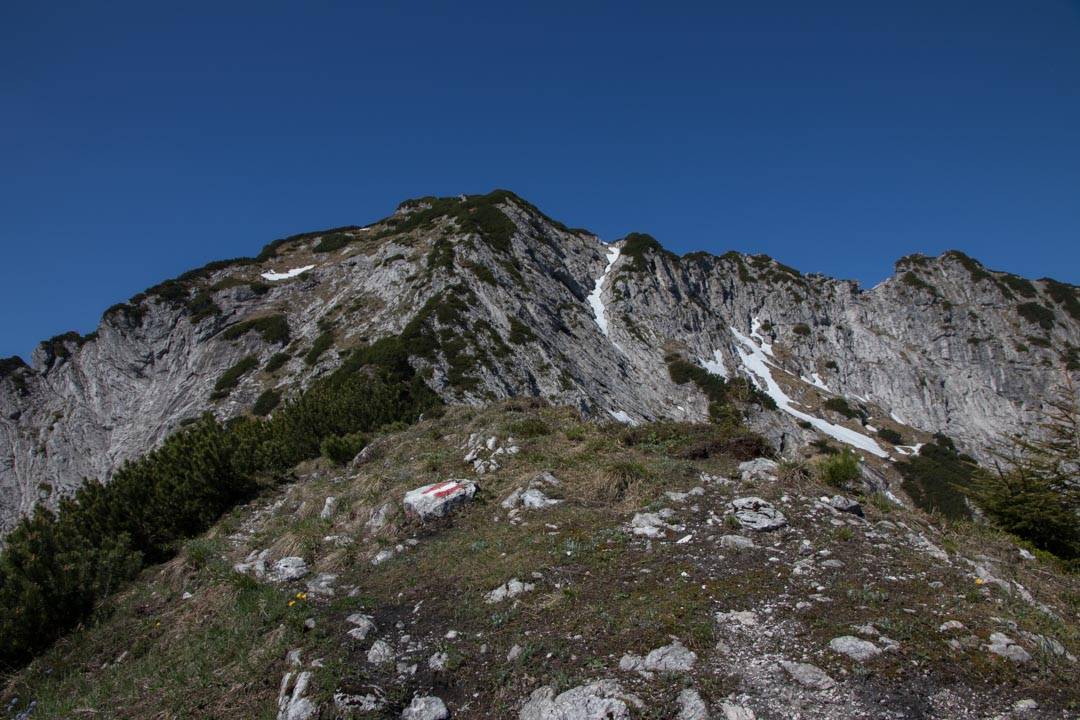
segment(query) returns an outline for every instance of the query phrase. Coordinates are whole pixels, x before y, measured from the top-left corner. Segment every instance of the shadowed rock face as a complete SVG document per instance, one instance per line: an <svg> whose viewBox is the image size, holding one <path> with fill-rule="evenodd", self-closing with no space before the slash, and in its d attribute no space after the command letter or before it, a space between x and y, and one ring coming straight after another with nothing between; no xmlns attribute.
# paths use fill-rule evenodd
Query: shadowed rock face
<svg viewBox="0 0 1080 720"><path fill-rule="evenodd" d="M88 477L105 478L123 462L152 448L183 422L208 410L223 419L248 411L262 391L275 387L287 396L339 364L342 349L399 333L424 308L445 308L428 322L445 337L463 341L465 351L414 356L411 361L447 401L476 403L513 395L538 395L600 418L704 420L708 401L692 382L677 386L668 374L665 356L671 352L730 377L743 371L734 330L771 346L775 374L794 398L822 387L915 429L945 433L978 457L999 433L1022 430L1036 417L1049 387L1062 379L1080 341L1076 287L993 273L960 253L901 259L894 276L867 292L852 282L800 274L763 256L672 255L640 235L620 243L618 257L590 233L568 230L510 193L479 198L514 223L494 240L485 227L464 224L478 199L439 201L434 213L426 202L404 204L394 215L367 228L345 230L340 243L323 243L330 233L302 236L281 244L266 260L219 264L179 280L180 291L149 293L105 315L93 337L42 343L28 368L5 362L0 371L0 527L5 532L39 501L51 506ZM816 436L789 415L763 411L753 422L777 444L798 445ZM223 373L249 355L259 362L224 398L211 398ZM288 338L253 331L228 332L246 320L279 315L288 323ZM327 351L304 358L318 337L330 331L334 340ZM271 357L286 350L291 356L274 372L264 370Z"/></svg>

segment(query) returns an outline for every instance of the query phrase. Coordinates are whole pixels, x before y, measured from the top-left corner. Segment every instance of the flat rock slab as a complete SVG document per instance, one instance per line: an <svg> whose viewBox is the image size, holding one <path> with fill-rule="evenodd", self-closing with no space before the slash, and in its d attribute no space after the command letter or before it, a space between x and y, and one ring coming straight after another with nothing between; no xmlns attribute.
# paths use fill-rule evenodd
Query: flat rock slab
<svg viewBox="0 0 1080 720"><path fill-rule="evenodd" d="M856 661L861 662L871 659L883 652L874 643L852 636L841 636L831 640L829 644L830 648L837 652L845 655Z"/></svg>
<svg viewBox="0 0 1080 720"><path fill-rule="evenodd" d="M630 720L630 706L641 709L643 703L635 696L624 692L619 683L613 680L601 680L576 687L557 695L554 689L549 686L540 687L532 693L521 709L518 716L519 720Z"/></svg>
<svg viewBox="0 0 1080 720"><path fill-rule="evenodd" d="M753 460L741 463L738 467L743 482L756 481L771 480L775 478L778 472L779 466L776 462L767 458L758 458Z"/></svg>
<svg viewBox="0 0 1080 720"><path fill-rule="evenodd" d="M659 672L687 672L692 669L697 659L696 654L682 645L680 641L676 640L669 645L652 650L644 658L631 654L624 655L620 662L620 669L626 671L635 671L644 673Z"/></svg>
<svg viewBox="0 0 1080 720"><path fill-rule="evenodd" d="M1012 661L1018 663L1024 663L1031 660L1031 655L1011 638L1001 633L994 632L989 638L990 642L986 649L992 653L1007 658Z"/></svg>
<svg viewBox="0 0 1080 720"><path fill-rule="evenodd" d="M422 521L443 517L460 505L469 501L475 494L477 487L475 483L467 480L448 480L443 482L423 486L407 492L404 498L404 508L407 516L418 518Z"/></svg>
<svg viewBox="0 0 1080 720"><path fill-rule="evenodd" d="M310 571L306 562L303 558L292 556L288 556L280 559L274 564L269 576L272 581L277 582L285 582L301 578Z"/></svg>
<svg viewBox="0 0 1080 720"><path fill-rule="evenodd" d="M805 687L820 690L826 690L835 686L836 682L821 669L811 664L797 662L781 661L780 665L796 682Z"/></svg>
<svg viewBox="0 0 1080 720"><path fill-rule="evenodd" d="M696 690L688 688L681 691L677 699L680 708L676 720L710 720L710 715L706 704L699 693Z"/></svg>
<svg viewBox="0 0 1080 720"><path fill-rule="evenodd" d="M744 528L757 532L765 532L779 529L787 525L786 518L770 503L761 498L752 496L734 499L730 504L736 518Z"/></svg>
<svg viewBox="0 0 1080 720"><path fill-rule="evenodd" d="M722 547L739 550L748 549L752 549L757 547L751 539L740 535L725 535L719 538L719 545Z"/></svg>

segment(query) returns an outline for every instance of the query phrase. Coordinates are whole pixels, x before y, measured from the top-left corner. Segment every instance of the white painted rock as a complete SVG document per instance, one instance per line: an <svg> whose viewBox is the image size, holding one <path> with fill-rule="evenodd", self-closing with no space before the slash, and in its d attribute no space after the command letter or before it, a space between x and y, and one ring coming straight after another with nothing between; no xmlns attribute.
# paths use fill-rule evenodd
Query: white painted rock
<svg viewBox="0 0 1080 720"><path fill-rule="evenodd" d="M476 491L476 484L467 480L449 480L442 482L428 485L409 491L404 498L404 506L406 515L410 517L417 517L422 521L442 517L446 515L457 506L471 500Z"/></svg>

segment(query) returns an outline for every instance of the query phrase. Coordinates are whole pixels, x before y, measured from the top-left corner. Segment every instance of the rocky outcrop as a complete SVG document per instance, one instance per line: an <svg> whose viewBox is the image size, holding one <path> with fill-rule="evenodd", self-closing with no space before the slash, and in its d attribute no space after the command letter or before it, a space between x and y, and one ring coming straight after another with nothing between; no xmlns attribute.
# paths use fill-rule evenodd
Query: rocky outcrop
<svg viewBox="0 0 1080 720"><path fill-rule="evenodd" d="M396 214L370 226L299 236L269 245L259 258L215 263L157 287L107 312L92 336L64 335L40 345L29 368L11 359L0 364L0 532L38 503L53 505L88 477L107 479L119 464L154 447L183 423L208 410L222 419L250 411L268 389L287 397L338 365L349 348L426 325L435 345L410 346L412 363L447 401L478 403L494 398L531 394L578 407L586 415L630 422L661 418L706 419L708 402L694 383L673 383L666 362L672 353L719 375L749 374L769 394L784 393L786 413L759 413L754 423L781 447L802 444L824 431L874 453L873 426L884 424L946 434L978 457L1000 433L1022 430L1038 417L1049 387L1078 366L1080 303L1076 287L993 272L960 253L902 259L893 277L866 292L853 282L800 273L763 256L692 254L678 258L641 234L607 246L587 232L568 230L509 192L403 204ZM827 398L844 399L854 411L848 419L820 406ZM233 388L222 382L229 369L237 370ZM910 453L881 446L881 456Z"/></svg>

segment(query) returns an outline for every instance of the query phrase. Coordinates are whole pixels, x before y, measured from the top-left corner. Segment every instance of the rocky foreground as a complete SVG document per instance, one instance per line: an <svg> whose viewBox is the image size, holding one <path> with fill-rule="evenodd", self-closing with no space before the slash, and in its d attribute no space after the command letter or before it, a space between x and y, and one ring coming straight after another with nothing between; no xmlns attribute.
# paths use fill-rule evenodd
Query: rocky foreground
<svg viewBox="0 0 1080 720"><path fill-rule="evenodd" d="M582 421L576 411L514 401L482 409L459 408L372 443L347 469L315 461L297 468L295 480L238 509L168 564L148 571L89 626L75 633L6 684L8 708L31 717L189 718L510 718L542 720L841 718L1068 718L1080 711L1077 613L1080 581L984 527L966 524L944 527L914 509L855 484L840 488L820 485L802 461L777 464L712 426L660 423L633 428Z"/></svg>

